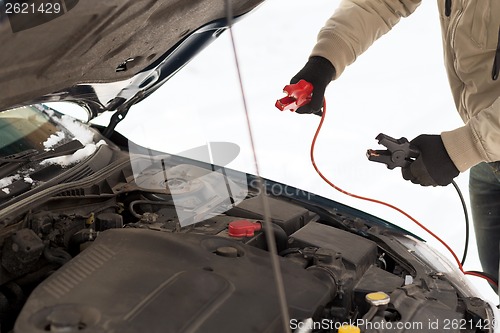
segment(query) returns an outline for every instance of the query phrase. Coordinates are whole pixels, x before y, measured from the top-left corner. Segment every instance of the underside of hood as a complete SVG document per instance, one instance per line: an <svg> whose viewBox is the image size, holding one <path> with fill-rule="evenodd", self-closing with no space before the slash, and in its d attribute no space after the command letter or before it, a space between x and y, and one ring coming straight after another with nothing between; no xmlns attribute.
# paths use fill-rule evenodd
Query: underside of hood
<svg viewBox="0 0 500 333"><path fill-rule="evenodd" d="M167 56L194 32L212 22L226 19L228 3L235 18L258 6L263 0L131 0L77 0L39 1L35 0L19 2L15 0L0 1L0 110L36 102L70 99L78 100L78 96L85 97L85 89L76 89L80 85L122 82L132 81L140 73L159 66ZM108 101L98 100L99 109L111 109L106 104L111 103L114 96L107 96Z"/></svg>

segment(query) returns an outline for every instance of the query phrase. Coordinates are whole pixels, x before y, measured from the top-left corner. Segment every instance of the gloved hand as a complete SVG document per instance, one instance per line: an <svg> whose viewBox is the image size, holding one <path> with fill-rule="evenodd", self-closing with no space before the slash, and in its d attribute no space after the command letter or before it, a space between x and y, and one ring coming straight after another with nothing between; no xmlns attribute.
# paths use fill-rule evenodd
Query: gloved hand
<svg viewBox="0 0 500 333"><path fill-rule="evenodd" d="M408 166L401 169L403 178L417 184L424 186L445 186L451 183L454 178L459 175L459 171L450 158L445 148L440 135L421 135L410 141L410 145L416 148L420 151L419 157Z"/></svg>
<svg viewBox="0 0 500 333"><path fill-rule="evenodd" d="M329 60L319 56L312 56L308 61L304 67L291 79L290 83L294 84L302 79L312 84L313 86L313 90L311 102L301 107L296 110L297 113L313 113L321 115L321 110L323 105L324 95L327 86L335 76L335 69Z"/></svg>

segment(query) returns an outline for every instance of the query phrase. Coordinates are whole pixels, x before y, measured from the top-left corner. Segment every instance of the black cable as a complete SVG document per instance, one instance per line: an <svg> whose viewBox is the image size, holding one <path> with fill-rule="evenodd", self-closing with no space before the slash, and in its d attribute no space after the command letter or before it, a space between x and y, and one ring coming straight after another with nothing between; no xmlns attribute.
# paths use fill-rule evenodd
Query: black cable
<svg viewBox="0 0 500 333"><path fill-rule="evenodd" d="M486 280L491 284L498 288L498 279L492 275L485 272L475 271L467 271L468 275L470 275L480 277Z"/></svg>
<svg viewBox="0 0 500 333"><path fill-rule="evenodd" d="M465 262L468 250L469 240L469 234L470 234L469 230L470 226L466 202L465 201L460 189L456 183L453 180L452 183L456 190L460 198L464 212L466 228L465 236L465 241L464 252L461 264L463 266ZM498 279L492 275L485 272L475 271L464 271L464 274L475 276L482 278L488 281L492 285L498 288Z"/></svg>
<svg viewBox="0 0 500 333"><path fill-rule="evenodd" d="M465 262L468 251L469 241L469 220L467 206L461 191L455 181L452 181L452 184L455 188L460 198L464 213L465 219L465 241L463 257L462 256L461 265L463 266Z"/></svg>

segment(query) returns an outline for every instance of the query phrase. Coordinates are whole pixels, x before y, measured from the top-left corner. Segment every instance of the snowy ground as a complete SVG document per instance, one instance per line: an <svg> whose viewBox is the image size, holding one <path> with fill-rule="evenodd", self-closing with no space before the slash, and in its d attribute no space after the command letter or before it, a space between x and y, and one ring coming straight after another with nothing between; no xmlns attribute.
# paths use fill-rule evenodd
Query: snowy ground
<svg viewBox="0 0 500 333"><path fill-rule="evenodd" d="M439 22L436 1L424 1L416 13L400 22L388 35L384 36L329 86L326 96L328 113L316 147L316 163L328 178L342 188L357 194L387 201L407 211L450 244L458 256L462 256L464 240L464 217L457 193L451 186L444 188L424 188L404 181L398 170L390 171L380 164L368 162L365 156L366 148L379 148L375 138L381 132L397 138L404 136L410 139L422 133L434 134L461 126L461 121L454 107L443 67ZM451 259L444 247L402 215L387 208L348 197L334 190L321 180L312 167L309 158L311 140L319 121L319 117L279 112L274 106L275 99L282 97L282 88L305 63L320 28L338 5L339 0L268 0L263 6L234 27L234 34L243 77L260 172L262 176L328 197L386 219L428 240L430 244ZM212 141L231 141L241 146L241 153L228 167L255 173L249 138L229 35L225 33L151 97L134 107L118 130L138 143L169 152L178 152ZM472 238L465 270L480 270L475 243ZM499 300L483 280L472 277L473 282L485 297L496 304ZM457 179L468 203L467 182L469 173L463 173ZM154 130L163 133L163 139L150 135Z"/></svg>

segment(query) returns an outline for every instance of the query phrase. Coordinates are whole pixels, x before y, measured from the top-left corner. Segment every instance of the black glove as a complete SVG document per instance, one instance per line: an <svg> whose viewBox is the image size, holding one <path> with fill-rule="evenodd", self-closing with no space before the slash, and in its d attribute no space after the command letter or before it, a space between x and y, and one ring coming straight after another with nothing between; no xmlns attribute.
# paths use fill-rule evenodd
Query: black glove
<svg viewBox="0 0 500 333"><path fill-rule="evenodd" d="M324 95L327 85L331 82L335 75L335 69L329 60L319 56L312 56L308 61L304 67L291 79L290 83L294 84L302 79L312 84L313 86L313 90L311 102L301 107L296 110L297 113L310 113L321 114L321 110L323 105Z"/></svg>
<svg viewBox="0 0 500 333"><path fill-rule="evenodd" d="M454 178L459 175L459 171L447 153L440 135L421 135L410 141L410 145L420 151L419 157L408 166L402 168L402 172L403 178L417 184L424 186L445 186L451 183Z"/></svg>

